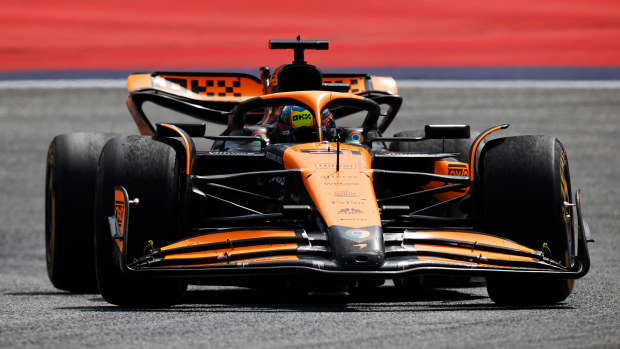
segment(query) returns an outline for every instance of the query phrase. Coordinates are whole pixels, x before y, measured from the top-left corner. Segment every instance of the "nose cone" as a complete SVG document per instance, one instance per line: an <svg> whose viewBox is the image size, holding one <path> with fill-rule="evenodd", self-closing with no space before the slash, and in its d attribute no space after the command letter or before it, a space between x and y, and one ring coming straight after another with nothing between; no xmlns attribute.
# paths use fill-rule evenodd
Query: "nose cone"
<svg viewBox="0 0 620 349"><path fill-rule="evenodd" d="M383 265L385 258L385 252L382 227L378 226L371 226L360 228L353 228L341 226L332 226L328 228L336 260L343 269L376 269Z"/></svg>

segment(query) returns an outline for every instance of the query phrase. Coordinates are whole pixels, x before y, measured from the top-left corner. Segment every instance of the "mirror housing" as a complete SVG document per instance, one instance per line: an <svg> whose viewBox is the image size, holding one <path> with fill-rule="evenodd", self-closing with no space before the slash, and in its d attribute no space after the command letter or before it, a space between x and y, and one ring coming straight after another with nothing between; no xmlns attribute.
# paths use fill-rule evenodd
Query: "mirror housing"
<svg viewBox="0 0 620 349"><path fill-rule="evenodd" d="M424 139L466 139L470 138L470 125L425 125L425 134Z"/></svg>

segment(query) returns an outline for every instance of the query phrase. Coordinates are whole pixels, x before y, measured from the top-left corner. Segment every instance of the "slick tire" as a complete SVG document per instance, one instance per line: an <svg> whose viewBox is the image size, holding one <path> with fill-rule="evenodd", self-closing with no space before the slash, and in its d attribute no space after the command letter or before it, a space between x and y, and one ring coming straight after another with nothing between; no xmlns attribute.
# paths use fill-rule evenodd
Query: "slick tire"
<svg viewBox="0 0 620 349"><path fill-rule="evenodd" d="M441 153L447 152L452 153L459 153L459 155L454 158L460 162L464 162L469 163L469 154L473 140L479 135L473 132L469 139L431 139L413 142L392 142L389 147L389 150L399 152ZM395 134L394 137L419 137L424 136L424 131L420 130L407 130Z"/></svg>
<svg viewBox="0 0 620 349"><path fill-rule="evenodd" d="M54 286L59 289L79 293L92 293L97 292L94 264L94 251L93 247L95 180L99 156L104 144L116 135L100 133L70 133L57 136L52 140L48 149L46 165L45 196L45 246L48 277Z"/></svg>
<svg viewBox="0 0 620 349"><path fill-rule="evenodd" d="M519 136L490 140L482 150L480 158L479 197L483 230L491 234L501 236L537 250L542 250L545 243L552 259L568 267L571 259L572 234L564 202L571 202L571 193L569 169L565 149L558 139L544 136ZM489 278L486 283L489 295L494 302L507 305L552 304L565 300L572 291L574 280L518 279Z"/></svg>
<svg viewBox="0 0 620 349"><path fill-rule="evenodd" d="M127 191L130 199L139 198L139 204L130 206L128 228L129 244L127 261L142 255L148 240L152 240L157 248L179 239L181 219L182 192L181 183L181 167L184 163L176 141L152 137L134 136L114 138L106 144L101 154L96 182L95 227L95 260L97 283L102 297L109 303L124 307L163 307L178 304L184 295L187 287L186 281L180 278L135 277L123 274L113 259L114 244L108 223L108 217L114 215L114 186L123 186Z"/></svg>

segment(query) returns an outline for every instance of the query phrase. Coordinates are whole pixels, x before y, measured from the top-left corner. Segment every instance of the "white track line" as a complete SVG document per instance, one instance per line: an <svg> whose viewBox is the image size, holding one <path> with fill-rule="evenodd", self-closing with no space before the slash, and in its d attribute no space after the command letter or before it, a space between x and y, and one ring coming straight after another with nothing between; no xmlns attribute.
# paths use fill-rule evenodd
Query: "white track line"
<svg viewBox="0 0 620 349"><path fill-rule="evenodd" d="M398 87L403 88L538 88L561 89L615 89L620 88L620 80L397 80ZM126 80L122 79L60 79L56 80L0 80L0 89L31 89L35 88L48 89L79 89L102 88L125 88L126 84Z"/></svg>
<svg viewBox="0 0 620 349"><path fill-rule="evenodd" d="M0 89L30 89L34 88L49 89L75 89L98 88L126 88L126 80L122 79L63 79L53 80L0 80Z"/></svg>
<svg viewBox="0 0 620 349"><path fill-rule="evenodd" d="M537 88L560 89L595 89L620 88L620 80L397 80L397 86L400 88Z"/></svg>

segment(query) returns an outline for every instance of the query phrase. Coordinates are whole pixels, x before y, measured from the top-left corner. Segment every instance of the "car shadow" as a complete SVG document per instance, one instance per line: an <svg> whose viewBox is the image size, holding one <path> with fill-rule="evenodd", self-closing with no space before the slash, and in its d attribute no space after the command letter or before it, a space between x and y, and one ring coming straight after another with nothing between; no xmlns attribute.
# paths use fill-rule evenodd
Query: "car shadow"
<svg viewBox="0 0 620 349"><path fill-rule="evenodd" d="M249 289L238 287L207 287L190 289L180 304L171 307L161 308L139 307L133 308L113 306L105 302L101 297L93 295L85 295L93 306L59 307L58 310L77 310L91 312L164 312L168 313L207 312L216 313L261 312L271 313L278 312L416 312L439 311L476 311L538 309L575 309L567 303L548 306L500 306L493 303L489 298L470 288L446 289L425 288L412 290L393 287L382 287L349 293L321 293L301 294L292 292ZM54 293L50 292L49 295L72 295L64 292Z"/></svg>
<svg viewBox="0 0 620 349"><path fill-rule="evenodd" d="M219 304L229 311L232 304L237 311L319 311L328 312L417 311L489 310L518 309L525 309L572 308L564 304L549 306L499 306L494 303L485 295L481 295L470 288L447 289L443 288L439 289L435 288L403 289L396 287L380 287L348 293L320 293L304 295L245 289L223 290L194 290L188 293L184 299L182 306L190 307L208 304L215 305Z"/></svg>

